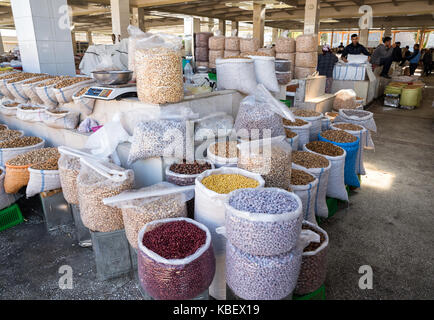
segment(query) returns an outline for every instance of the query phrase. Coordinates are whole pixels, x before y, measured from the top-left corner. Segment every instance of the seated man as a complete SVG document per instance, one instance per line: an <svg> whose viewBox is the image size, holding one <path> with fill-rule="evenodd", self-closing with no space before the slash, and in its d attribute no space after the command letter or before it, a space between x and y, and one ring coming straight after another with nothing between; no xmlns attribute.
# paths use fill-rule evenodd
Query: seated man
<svg viewBox="0 0 434 320"><path fill-rule="evenodd" d="M352 43L345 47L345 49L344 49L341 57L343 61L348 62L347 58L348 54L358 55L362 54L368 56L369 58L371 54L368 51L364 46L359 43L359 39L357 34L352 34L351 39Z"/></svg>
<svg viewBox="0 0 434 320"><path fill-rule="evenodd" d="M383 44L381 44L377 47L372 55L371 60L372 65L374 69L379 66L383 66L383 69L380 75L381 77L390 78L388 74L393 61L393 52L397 44L391 45L391 41L392 41L391 37L385 37L383 40Z"/></svg>

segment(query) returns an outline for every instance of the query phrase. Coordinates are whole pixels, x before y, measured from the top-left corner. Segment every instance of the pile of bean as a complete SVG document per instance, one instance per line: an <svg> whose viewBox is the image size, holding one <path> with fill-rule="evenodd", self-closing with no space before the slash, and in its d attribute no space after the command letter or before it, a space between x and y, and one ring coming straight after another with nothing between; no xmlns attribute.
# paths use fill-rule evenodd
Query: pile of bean
<svg viewBox="0 0 434 320"><path fill-rule="evenodd" d="M9 108L14 108L18 106L20 104L15 102L13 103L9 103L3 104L4 107Z"/></svg>
<svg viewBox="0 0 434 320"><path fill-rule="evenodd" d="M308 173L304 171L295 169L292 169L291 176L291 185L307 185L315 180L315 177Z"/></svg>
<svg viewBox="0 0 434 320"><path fill-rule="evenodd" d="M357 139L358 138L345 131L341 130L328 130L326 131L321 132L321 136L326 139L334 142L341 143L351 143L356 141Z"/></svg>
<svg viewBox="0 0 434 320"><path fill-rule="evenodd" d="M68 87L77 83L85 81L92 80L92 78L84 77L72 77L70 78L64 79L59 82L54 87L58 89Z"/></svg>
<svg viewBox="0 0 434 320"><path fill-rule="evenodd" d="M143 226L149 222L159 219L174 218L187 216L187 209L186 204L184 201L183 195L179 194L173 194L160 197L156 197L150 201L150 199L146 199L146 202L140 199L134 200L122 209L123 219L127 238L132 247L138 248L137 240L139 232ZM156 187L152 186L145 189L149 190L159 190Z"/></svg>
<svg viewBox="0 0 434 320"><path fill-rule="evenodd" d="M322 156L315 154L311 152L300 151L296 151L292 153L292 162L301 166L308 169L313 168L325 168L329 166L329 160Z"/></svg>
<svg viewBox="0 0 434 320"><path fill-rule="evenodd" d="M343 113L347 116L355 116L361 118L365 117L371 114L370 112L361 110L344 110Z"/></svg>
<svg viewBox="0 0 434 320"><path fill-rule="evenodd" d="M81 167L79 158L74 157L62 154L58 162L59 168L59 175L64 196L66 201L71 204L78 204L78 195L77 178Z"/></svg>
<svg viewBox="0 0 434 320"><path fill-rule="evenodd" d="M320 235L320 241L319 243L315 242L311 242L308 246L304 248L303 252L309 252L314 251L320 247L325 241L326 239L324 234L320 232L319 232L312 227L306 224L303 224L302 227L303 230L310 230Z"/></svg>
<svg viewBox="0 0 434 320"><path fill-rule="evenodd" d="M338 124L332 125L335 127L339 129L353 131L359 131L363 130L363 127L356 125L348 123L340 123L342 124Z"/></svg>
<svg viewBox="0 0 434 320"><path fill-rule="evenodd" d="M189 175L196 175L201 173L212 168L210 163L204 162L195 161L191 163L187 163L184 159L182 163L176 163L171 165L170 167L170 171L178 174Z"/></svg>
<svg viewBox="0 0 434 320"><path fill-rule="evenodd" d="M65 77L54 77L54 78L43 82L37 85L37 87L41 87L48 86L52 85L62 80L63 79L67 78Z"/></svg>
<svg viewBox="0 0 434 320"><path fill-rule="evenodd" d="M304 117L317 117L321 115L320 113L312 110L294 109L296 110L292 110L292 111L295 116Z"/></svg>
<svg viewBox="0 0 434 320"><path fill-rule="evenodd" d="M58 170L58 159L57 157L51 159L31 166L32 169L39 170Z"/></svg>
<svg viewBox="0 0 434 320"><path fill-rule="evenodd" d="M17 138L4 141L0 142L0 149L15 148L17 148L31 146L41 143L43 141L41 138L37 137L19 137L21 138Z"/></svg>
<svg viewBox="0 0 434 320"><path fill-rule="evenodd" d="M291 150L289 144L287 148L280 144L271 145L271 152L269 155L263 148L259 148L258 152L252 152L244 151L240 152L240 157L238 163L238 167L251 172L259 174L264 178L266 187L273 187L285 189L289 188L291 173Z"/></svg>
<svg viewBox="0 0 434 320"><path fill-rule="evenodd" d="M31 79L24 82L24 84L30 84L41 81L48 79L50 79L54 77L52 76L46 75L44 76L43 76Z"/></svg>
<svg viewBox="0 0 434 320"><path fill-rule="evenodd" d="M314 152L329 156L334 157L340 156L344 154L344 150L341 148L329 142L319 141L314 141L307 144L306 143L306 148Z"/></svg>
<svg viewBox="0 0 434 320"><path fill-rule="evenodd" d="M23 106L19 108L22 110L39 110L44 108L41 107L35 107L27 106Z"/></svg>
<svg viewBox="0 0 434 320"><path fill-rule="evenodd" d="M303 120L297 118L295 122L293 122L287 119L283 119L283 124L286 126L295 126L299 127L304 126L308 124L309 123Z"/></svg>
<svg viewBox="0 0 434 320"><path fill-rule="evenodd" d="M297 136L297 133L294 132L289 129L285 128L286 136L288 138L293 138Z"/></svg>
<svg viewBox="0 0 434 320"><path fill-rule="evenodd" d="M242 175L238 174L214 174L216 175L211 175L203 179L201 182L208 189L220 194L227 194L235 190L245 188L256 188L259 186L259 182L254 179L246 177Z"/></svg>
<svg viewBox="0 0 434 320"><path fill-rule="evenodd" d="M214 144L210 146L209 151L216 156L224 158L236 158L238 157L238 153L237 142L235 141L230 141L226 142L219 142Z"/></svg>
<svg viewBox="0 0 434 320"><path fill-rule="evenodd" d="M13 83L24 80L31 78L32 78L38 75L39 74L31 73L18 73L17 75L11 78L11 80L6 81L9 83Z"/></svg>
<svg viewBox="0 0 434 320"><path fill-rule="evenodd" d="M286 298L290 295L296 286L301 260L301 255L291 252L273 256L268 256L252 255L240 250L227 241L226 252L226 276L227 284L238 297L247 300L278 300Z"/></svg>
<svg viewBox="0 0 434 320"><path fill-rule="evenodd" d="M47 161L53 159L57 161L60 156L59 152L58 152L57 148L43 148L41 149L33 150L19 155L12 159L7 162L8 165L15 166L22 166L35 164Z"/></svg>
<svg viewBox="0 0 434 320"><path fill-rule="evenodd" d="M11 140L9 139L14 139L21 136L23 134L19 131L15 130L0 130L0 141Z"/></svg>

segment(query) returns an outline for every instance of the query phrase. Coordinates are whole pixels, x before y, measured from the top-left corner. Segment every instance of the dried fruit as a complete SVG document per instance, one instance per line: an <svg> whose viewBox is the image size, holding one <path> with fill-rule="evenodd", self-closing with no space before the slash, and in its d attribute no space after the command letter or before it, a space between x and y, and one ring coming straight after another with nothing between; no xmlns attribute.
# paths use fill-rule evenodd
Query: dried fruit
<svg viewBox="0 0 434 320"><path fill-rule="evenodd" d="M291 120L285 119L283 117L283 124L286 126L304 126L308 124L308 122L304 121L305 120L299 119L297 118L295 122L289 121Z"/></svg>
<svg viewBox="0 0 434 320"><path fill-rule="evenodd" d="M322 154L333 157L340 156L344 154L344 150L341 148L329 142L321 141L314 141L307 144L306 143L306 148L314 152Z"/></svg>
<svg viewBox="0 0 434 320"><path fill-rule="evenodd" d="M308 173L304 171L296 169L292 169L291 176L291 185L306 185L314 181L315 179L315 177Z"/></svg>
<svg viewBox="0 0 434 320"><path fill-rule="evenodd" d="M357 141L357 137L356 137L345 131L341 130L329 130L321 132L321 136L326 139L334 142L341 143L351 143Z"/></svg>
<svg viewBox="0 0 434 320"><path fill-rule="evenodd" d="M12 166L22 166L36 164L47 161L53 159L57 161L60 156L59 152L58 152L57 148L43 148L41 149L33 150L19 155L12 159L6 162L7 165Z"/></svg>
<svg viewBox="0 0 434 320"><path fill-rule="evenodd" d="M6 141L0 142L0 149L14 148L25 147L35 145L40 143L44 140L38 137L21 137L19 138L11 139Z"/></svg>
<svg viewBox="0 0 434 320"><path fill-rule="evenodd" d="M304 167L308 169L313 168L325 168L329 166L329 160L322 156L315 154L311 152L300 151L296 151L292 153L292 162Z"/></svg>
<svg viewBox="0 0 434 320"><path fill-rule="evenodd" d="M363 127L356 125L348 123L340 123L342 124L338 124L332 125L335 127L344 130L355 131L359 131L363 130Z"/></svg>

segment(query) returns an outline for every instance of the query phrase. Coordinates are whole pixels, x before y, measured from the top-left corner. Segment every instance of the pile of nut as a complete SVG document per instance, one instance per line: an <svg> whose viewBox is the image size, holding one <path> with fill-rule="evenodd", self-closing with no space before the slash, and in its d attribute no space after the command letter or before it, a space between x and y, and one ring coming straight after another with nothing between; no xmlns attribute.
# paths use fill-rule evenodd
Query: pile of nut
<svg viewBox="0 0 434 320"><path fill-rule="evenodd" d="M7 126L2 124L0 124L0 131L3 130L7 130Z"/></svg>
<svg viewBox="0 0 434 320"><path fill-rule="evenodd" d="M285 126L289 126L298 127L304 126L308 124L309 123L301 119L297 118L295 122L289 121L291 120L285 119L283 117L283 123Z"/></svg>
<svg viewBox="0 0 434 320"><path fill-rule="evenodd" d="M68 87L77 83L85 81L92 80L92 78L84 77L72 77L70 78L64 79L59 82L55 85L55 88L59 89L63 88Z"/></svg>
<svg viewBox="0 0 434 320"><path fill-rule="evenodd" d="M296 151L292 153L292 162L303 167L308 169L313 168L325 168L329 166L329 160L322 156L315 154L311 152L300 151Z"/></svg>
<svg viewBox="0 0 434 320"><path fill-rule="evenodd" d="M359 131L363 130L363 127L349 123L339 123L341 124L332 125L335 127L339 129L353 131Z"/></svg>
<svg viewBox="0 0 434 320"><path fill-rule="evenodd" d="M18 103L15 102L11 103L7 103L3 104L4 107L9 108L15 108L20 104Z"/></svg>
<svg viewBox="0 0 434 320"><path fill-rule="evenodd" d="M58 170L58 157L53 157L53 158L48 160L31 166L32 169L39 170Z"/></svg>
<svg viewBox="0 0 434 320"><path fill-rule="evenodd" d="M45 75L47 76L37 77L26 81L22 84L31 84L37 82L43 81L44 80L53 78L53 76Z"/></svg>
<svg viewBox="0 0 434 320"><path fill-rule="evenodd" d="M292 110L292 111L295 116L302 117L317 117L321 115L322 114L316 111L311 110L295 109L296 110Z"/></svg>
<svg viewBox="0 0 434 320"><path fill-rule="evenodd" d="M44 140L38 137L19 137L21 138L17 138L4 141L0 142L0 149L17 148L32 146L40 143Z"/></svg>
<svg viewBox="0 0 434 320"><path fill-rule="evenodd" d="M41 163L50 160L55 159L56 163L60 155L57 148L43 148L41 149L33 150L19 155L5 163L10 166L23 166Z"/></svg>
<svg viewBox="0 0 434 320"><path fill-rule="evenodd" d="M368 111L360 110L343 110L343 113L347 116L355 116L361 118L365 117L372 114Z"/></svg>
<svg viewBox="0 0 434 320"><path fill-rule="evenodd" d="M78 200L77 177L81 167L79 158L74 157L67 155L62 154L58 162L59 168L59 175L64 196L66 201L71 204L78 204Z"/></svg>
<svg viewBox="0 0 434 320"><path fill-rule="evenodd" d="M231 141L227 142L219 142L214 144L210 146L209 151L216 156L224 158L236 158L238 157L238 153L237 142L235 141Z"/></svg>
<svg viewBox="0 0 434 320"><path fill-rule="evenodd" d="M306 143L306 148L314 152L333 157L341 156L344 154L344 150L341 148L329 142L319 141L313 141L307 144Z"/></svg>
<svg viewBox="0 0 434 320"><path fill-rule="evenodd" d="M3 141L17 138L22 136L22 132L21 132L17 130L0 130L0 141Z"/></svg>
<svg viewBox="0 0 434 320"><path fill-rule="evenodd" d="M288 138L293 138L297 136L297 133L294 132L289 129L285 128L286 136Z"/></svg>
<svg viewBox="0 0 434 320"><path fill-rule="evenodd" d="M5 80L14 78L22 74L23 73L17 72L15 73L8 74L1 76L0 75L0 80Z"/></svg>
<svg viewBox="0 0 434 320"><path fill-rule="evenodd" d="M185 160L181 163L177 163L173 164L169 167L170 172L166 176L167 181L174 184L181 186L194 185L196 176L207 170L212 169L212 165L207 162L201 161L195 161L187 164ZM176 173L174 175L170 173Z"/></svg>
<svg viewBox="0 0 434 320"><path fill-rule="evenodd" d="M54 114L65 114L70 112L66 110L65 110L47 110L47 112Z"/></svg>
<svg viewBox="0 0 434 320"><path fill-rule="evenodd" d="M64 79L66 78L61 76L59 77L54 77L54 78L43 82L37 85L37 87L41 87L48 86L55 84L63 79Z"/></svg>
<svg viewBox="0 0 434 320"><path fill-rule="evenodd" d="M308 173L304 171L296 169L292 169L291 176L291 185L306 185L314 181L315 179L315 177Z"/></svg>
<svg viewBox="0 0 434 320"><path fill-rule="evenodd" d="M22 110L26 110L30 111L33 110L31 111L43 109L42 107L38 107L26 106L21 106L20 109Z"/></svg>
<svg viewBox="0 0 434 320"><path fill-rule="evenodd" d="M356 137L345 131L341 130L329 130L321 132L321 136L326 139L334 142L341 143L351 143L357 141L357 137Z"/></svg>
<svg viewBox="0 0 434 320"><path fill-rule="evenodd" d="M32 73L22 73L18 75L20 76L13 77L11 80L8 80L8 83L13 83L25 80L30 78L34 78L34 77L39 75L40 74Z"/></svg>

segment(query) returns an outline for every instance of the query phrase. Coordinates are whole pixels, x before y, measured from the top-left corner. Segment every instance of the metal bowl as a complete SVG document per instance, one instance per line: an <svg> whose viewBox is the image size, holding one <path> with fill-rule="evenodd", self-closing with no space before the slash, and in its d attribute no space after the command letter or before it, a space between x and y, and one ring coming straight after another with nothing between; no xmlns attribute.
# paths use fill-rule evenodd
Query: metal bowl
<svg viewBox="0 0 434 320"><path fill-rule="evenodd" d="M128 70L126 71L98 71L92 72L93 77L99 84L104 85L119 85L128 83L132 78L133 72Z"/></svg>

